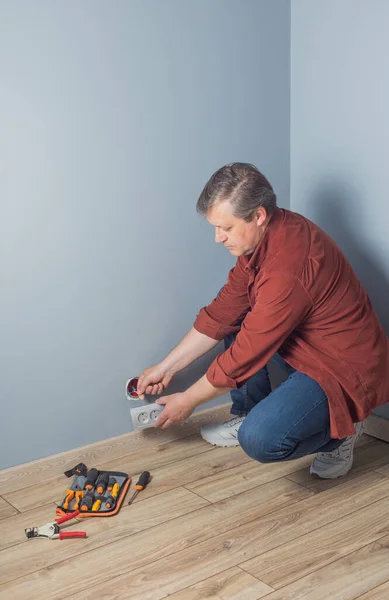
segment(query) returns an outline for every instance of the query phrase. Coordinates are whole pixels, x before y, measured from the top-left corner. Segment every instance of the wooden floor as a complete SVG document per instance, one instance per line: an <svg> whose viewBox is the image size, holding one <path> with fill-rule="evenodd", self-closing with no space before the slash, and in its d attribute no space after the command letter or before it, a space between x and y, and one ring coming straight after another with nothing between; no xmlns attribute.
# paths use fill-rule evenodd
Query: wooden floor
<svg viewBox="0 0 389 600"><path fill-rule="evenodd" d="M259 464L249 459L240 448L214 448L195 435L156 445L95 466L127 471L133 478L130 493L140 472L148 469L154 478L131 506L124 505L116 517L82 519L70 528L87 530L88 539L63 540L25 539L24 527L41 525L54 519L56 502L62 499L68 480L62 475L22 488L20 484L0 497L0 600L66 599L71 600L131 599L156 600L168 597L172 600L255 600L265 597L271 600L389 600L389 444L364 435L359 441L352 472L345 478L328 482L312 478L308 473L309 457L297 461L274 464Z"/></svg>

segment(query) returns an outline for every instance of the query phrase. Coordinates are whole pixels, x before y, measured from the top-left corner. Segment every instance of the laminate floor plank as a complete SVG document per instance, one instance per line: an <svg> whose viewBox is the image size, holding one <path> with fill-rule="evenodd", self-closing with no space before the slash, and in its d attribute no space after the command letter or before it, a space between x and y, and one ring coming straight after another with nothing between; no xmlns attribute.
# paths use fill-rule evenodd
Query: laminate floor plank
<svg viewBox="0 0 389 600"><path fill-rule="evenodd" d="M354 600L363 598L363 600L387 600L388 596L372 595L374 587L389 578L389 550L376 543L372 543L292 583L266 596L266 600Z"/></svg>
<svg viewBox="0 0 389 600"><path fill-rule="evenodd" d="M14 515L18 513L17 509L7 501L1 497L0 498L0 520Z"/></svg>

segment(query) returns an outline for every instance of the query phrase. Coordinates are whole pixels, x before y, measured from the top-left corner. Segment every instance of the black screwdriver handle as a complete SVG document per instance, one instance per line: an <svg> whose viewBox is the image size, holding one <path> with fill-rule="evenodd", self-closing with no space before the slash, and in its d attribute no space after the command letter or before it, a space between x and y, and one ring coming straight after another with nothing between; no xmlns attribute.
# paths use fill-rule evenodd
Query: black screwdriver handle
<svg viewBox="0 0 389 600"><path fill-rule="evenodd" d="M93 489L94 487L99 474L98 470L94 468L93 468L88 471L87 476L84 487L89 490Z"/></svg>
<svg viewBox="0 0 389 600"><path fill-rule="evenodd" d="M100 475L97 481L96 490L98 494L103 495L108 485L109 481L109 473L105 473L101 475Z"/></svg>
<svg viewBox="0 0 389 600"><path fill-rule="evenodd" d="M136 490L143 490L149 482L151 478L150 473L151 472L145 471L140 476L138 481L135 486Z"/></svg>

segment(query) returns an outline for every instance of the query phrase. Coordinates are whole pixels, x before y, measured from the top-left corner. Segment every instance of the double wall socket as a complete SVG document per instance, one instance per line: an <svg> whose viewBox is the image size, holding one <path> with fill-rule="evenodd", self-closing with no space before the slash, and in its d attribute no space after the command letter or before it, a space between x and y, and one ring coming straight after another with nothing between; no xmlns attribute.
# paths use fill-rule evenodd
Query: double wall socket
<svg viewBox="0 0 389 600"><path fill-rule="evenodd" d="M165 405L161 405L154 403L150 403L144 405L130 408L130 412L134 428L134 429L138 430L153 427L159 415L162 411Z"/></svg>

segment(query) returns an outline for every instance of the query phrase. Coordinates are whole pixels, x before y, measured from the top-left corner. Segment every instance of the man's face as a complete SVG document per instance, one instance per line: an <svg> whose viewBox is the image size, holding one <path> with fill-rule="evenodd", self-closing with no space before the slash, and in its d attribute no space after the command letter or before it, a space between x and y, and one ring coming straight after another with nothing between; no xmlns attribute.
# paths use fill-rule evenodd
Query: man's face
<svg viewBox="0 0 389 600"><path fill-rule="evenodd" d="M256 214L251 222L247 222L240 218L233 215L231 206L228 201L224 201L213 206L208 212L206 216L209 223L215 227L215 243L222 243L229 250L231 254L238 257L242 255L251 254L259 243L264 231L264 224L266 220L266 210L262 208L257 209Z"/></svg>

